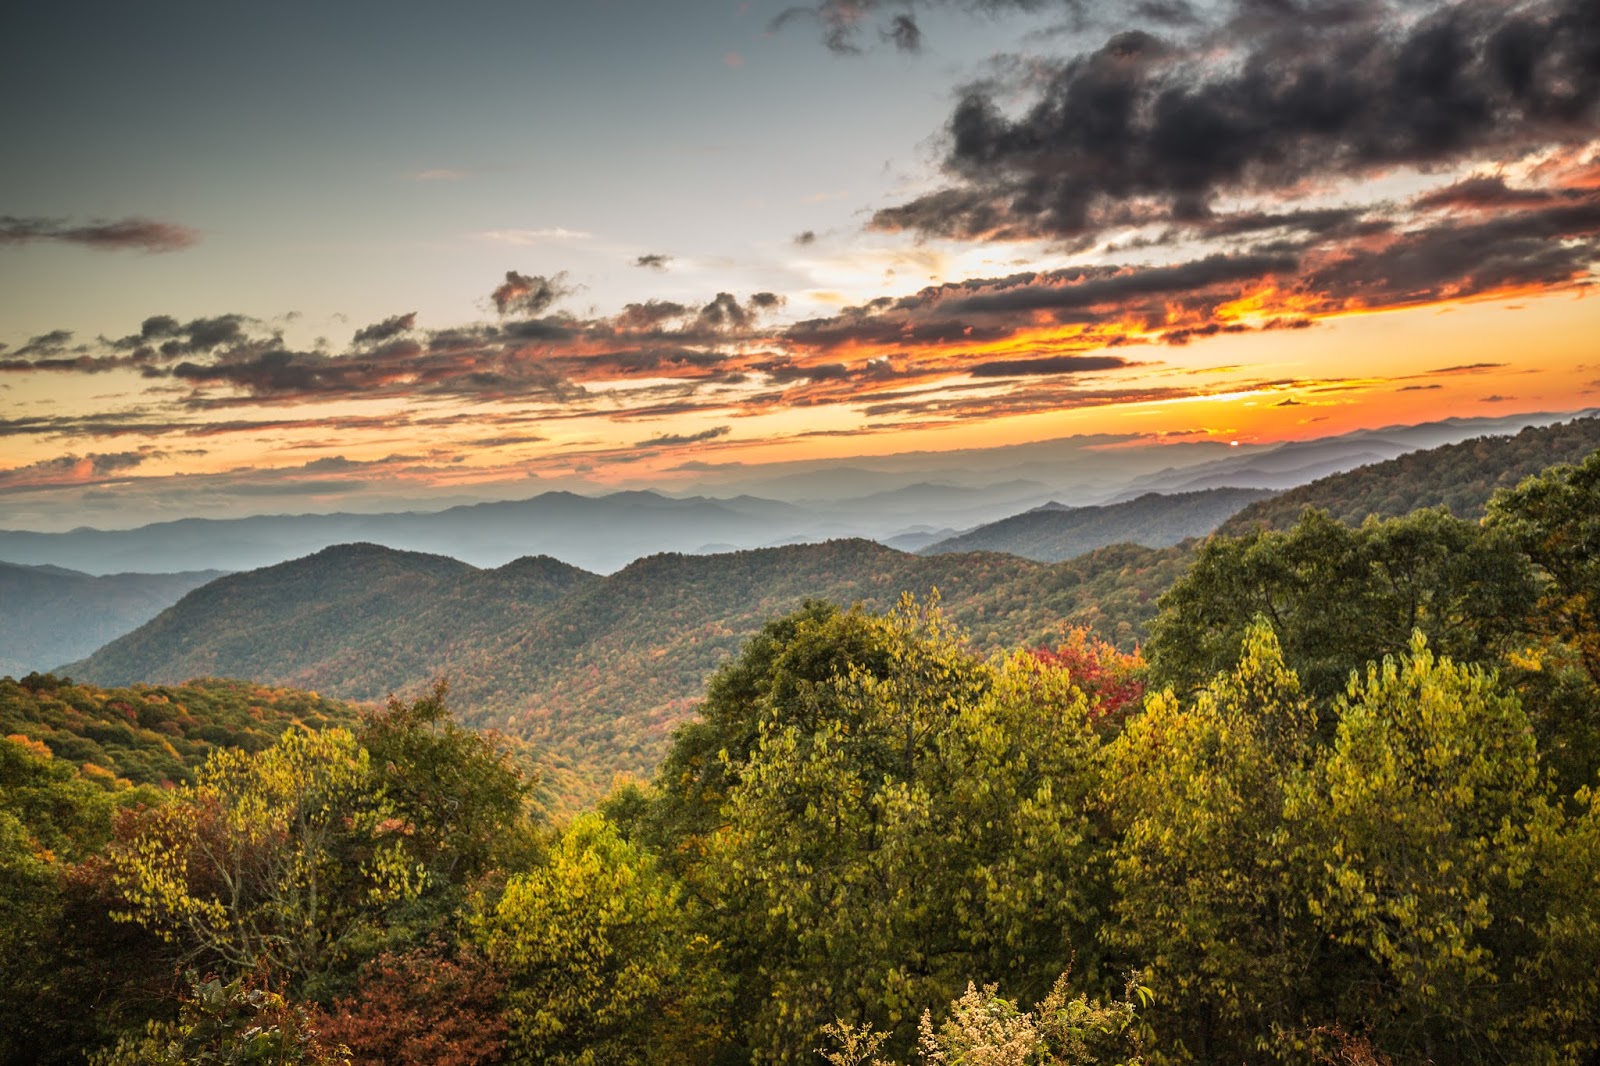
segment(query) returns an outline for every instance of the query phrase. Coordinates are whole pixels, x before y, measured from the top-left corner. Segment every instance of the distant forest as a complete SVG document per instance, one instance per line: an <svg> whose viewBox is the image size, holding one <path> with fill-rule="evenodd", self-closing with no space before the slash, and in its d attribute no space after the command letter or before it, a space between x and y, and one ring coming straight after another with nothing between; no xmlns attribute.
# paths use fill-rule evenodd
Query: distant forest
<svg viewBox="0 0 1600 1066"><path fill-rule="evenodd" d="M361 709L306 693L228 682L104 689L37 673L0 689L0 996L4 1063L188 1064L1065 1063L1595 1063L1600 1043L1600 451L1496 491L1479 520L1436 507L1349 525L1320 510L1159 555L1125 553L1133 570L1161 557L1177 569L1143 617L1111 602L1085 627L1050 612L1116 569L1117 549L1076 571L1018 570L999 600L909 596L875 609L812 599L768 619L717 668L648 779L618 780L594 805L551 818L525 750L461 724L448 710L460 691L503 683L486 676ZM562 647L570 632L546 615L526 638ZM594 598L588 608L623 619L672 617ZM1050 633L1049 641L1003 650L1011 632ZM605 669L674 669L645 657L602 664ZM939 556L1004 571L1004 556ZM1137 617L1143 643L1106 639Z"/></svg>

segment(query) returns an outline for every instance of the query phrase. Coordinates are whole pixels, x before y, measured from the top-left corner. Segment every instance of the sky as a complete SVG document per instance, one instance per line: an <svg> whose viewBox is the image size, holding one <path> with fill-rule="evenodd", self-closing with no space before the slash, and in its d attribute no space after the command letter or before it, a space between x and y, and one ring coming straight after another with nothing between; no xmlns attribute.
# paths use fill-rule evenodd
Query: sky
<svg viewBox="0 0 1600 1066"><path fill-rule="evenodd" d="M573 0L567 3L205 3L30 5L8 16L0 100L0 527L127 527L160 518L345 510L526 497L547 489L705 491L808 465L1076 438L1103 449L1266 444L1442 418L1575 410L1600 405L1600 4L1587 0L824 0L819 4Z"/></svg>

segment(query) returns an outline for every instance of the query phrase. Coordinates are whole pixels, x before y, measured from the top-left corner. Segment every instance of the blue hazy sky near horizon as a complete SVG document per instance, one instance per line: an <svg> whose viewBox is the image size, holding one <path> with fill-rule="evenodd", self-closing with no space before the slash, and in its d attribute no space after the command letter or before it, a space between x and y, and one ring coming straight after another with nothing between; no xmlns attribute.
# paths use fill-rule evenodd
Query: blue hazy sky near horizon
<svg viewBox="0 0 1600 1066"><path fill-rule="evenodd" d="M826 285L794 262L828 256L830 235L854 235L867 210L929 171L926 143L942 124L956 85L981 71L986 56L1015 47L1035 21L943 12L923 17L927 48L915 57L881 46L861 55L837 55L820 46L814 22L771 23L786 4L602 2L562 4L271 4L31 5L10 17L11 52L0 72L0 115L9 143L4 214L78 219L161 218L199 230L200 243L180 255L92 255L72 246L0 248L5 280L0 335L13 344L55 328L119 336L150 314L304 315L308 328L334 330L415 309L433 327L487 315L485 293L505 270L567 274L581 289L572 304L612 312L628 299ZM632 265L645 254L672 256L668 275ZM790 239L808 229L822 238L799 256Z"/></svg>

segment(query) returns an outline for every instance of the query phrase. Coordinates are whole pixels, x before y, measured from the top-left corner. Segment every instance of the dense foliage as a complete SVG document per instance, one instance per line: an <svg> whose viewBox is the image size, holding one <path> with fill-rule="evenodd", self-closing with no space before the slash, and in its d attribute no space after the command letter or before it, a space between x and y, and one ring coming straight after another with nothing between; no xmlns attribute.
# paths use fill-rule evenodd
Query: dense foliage
<svg viewBox="0 0 1600 1066"><path fill-rule="evenodd" d="M144 685L104 689L48 674L32 674L22 679L0 678L0 735L42 744L54 758L95 777L162 786L192 782L193 772L212 752L224 750L260 751L291 726L319 729L354 723L359 713L353 706L309 692L220 679L198 679L182 685Z"/></svg>

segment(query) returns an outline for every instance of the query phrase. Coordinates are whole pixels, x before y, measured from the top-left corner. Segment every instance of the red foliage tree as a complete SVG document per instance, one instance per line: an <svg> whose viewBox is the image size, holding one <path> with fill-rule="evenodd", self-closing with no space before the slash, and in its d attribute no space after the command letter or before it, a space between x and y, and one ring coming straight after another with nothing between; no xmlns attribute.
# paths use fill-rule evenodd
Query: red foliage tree
<svg viewBox="0 0 1600 1066"><path fill-rule="evenodd" d="M1066 631L1065 638L1055 649L1041 648L1031 651L1032 656L1045 666L1066 671L1071 679L1088 697L1095 721L1103 727L1119 728L1126 717L1141 706L1145 689L1144 676L1145 663L1141 652L1124 653L1111 644L1094 636L1087 627L1072 627Z"/></svg>
<svg viewBox="0 0 1600 1066"><path fill-rule="evenodd" d="M498 1006L506 981L488 960L466 948L452 956L445 948L415 949L401 954L385 953L364 966L356 994L336 1000L331 1010L319 1013L315 1020L322 1039L349 1047L354 1063L369 1066L483 1066L500 1061L507 1031Z"/></svg>

